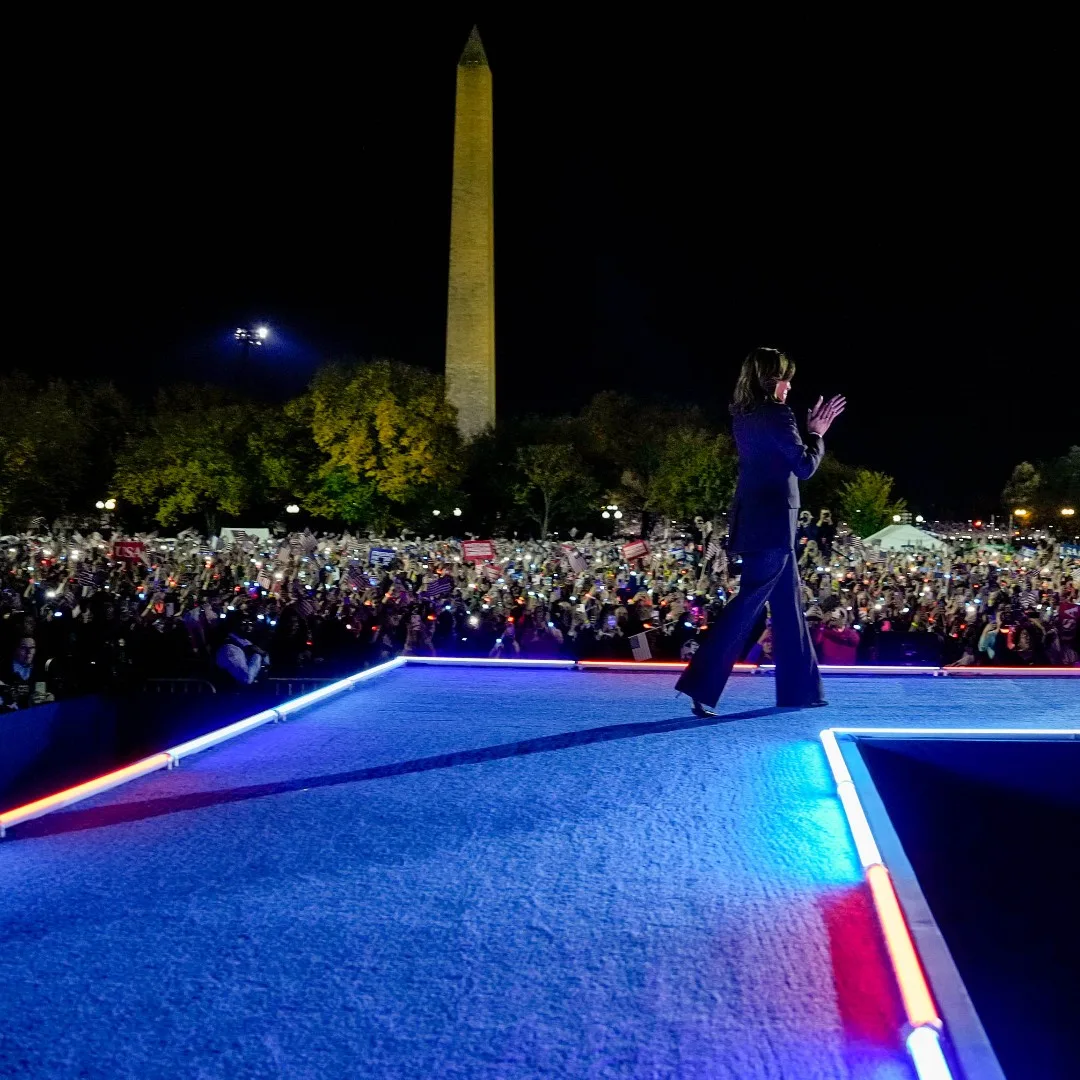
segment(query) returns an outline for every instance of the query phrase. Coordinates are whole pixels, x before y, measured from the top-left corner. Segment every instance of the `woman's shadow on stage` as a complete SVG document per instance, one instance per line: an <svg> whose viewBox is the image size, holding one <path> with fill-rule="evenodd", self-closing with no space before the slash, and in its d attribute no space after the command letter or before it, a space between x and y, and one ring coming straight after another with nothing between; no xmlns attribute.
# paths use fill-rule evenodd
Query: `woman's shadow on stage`
<svg viewBox="0 0 1080 1080"><path fill-rule="evenodd" d="M702 719L683 715L660 720L607 725L382 765L333 774L298 778L237 788L187 794L57 813L28 822L8 837L8 841L65 833L148 819L173 813L276 795L293 791L336 786L566 749L603 742L713 726L796 711L788 707L773 706L751 709Z"/></svg>

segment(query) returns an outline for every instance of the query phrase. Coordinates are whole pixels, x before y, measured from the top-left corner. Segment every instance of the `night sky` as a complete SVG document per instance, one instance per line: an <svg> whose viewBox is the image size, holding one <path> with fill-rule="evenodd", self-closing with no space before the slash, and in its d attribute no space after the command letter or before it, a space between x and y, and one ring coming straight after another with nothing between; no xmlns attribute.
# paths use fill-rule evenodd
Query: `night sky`
<svg viewBox="0 0 1080 1080"><path fill-rule="evenodd" d="M230 333L237 324L264 320L274 331L252 388L269 397L301 389L320 358L383 355L442 370L455 64L475 17L491 61L495 90L498 395L500 415L575 410L601 388L697 404L721 420L741 358L757 343L783 346L800 365L791 400L800 416L817 393L846 392L850 406L826 442L843 459L891 472L915 511L988 516L1014 462L1063 452L1078 436L1075 384L1077 300L1073 93L1063 27L917 22L907 11L888 20L764 17L660 17L584 22L565 12L510 7L500 15L450 7L435 17L407 8L400 18L330 17L300 8L279 25L178 27L175 40L100 44L63 63L71 100L43 126L31 122L23 170L28 225L23 281L46 300L59 337L49 345L49 369L72 375L111 375L136 394L178 377L223 378L240 358Z"/></svg>

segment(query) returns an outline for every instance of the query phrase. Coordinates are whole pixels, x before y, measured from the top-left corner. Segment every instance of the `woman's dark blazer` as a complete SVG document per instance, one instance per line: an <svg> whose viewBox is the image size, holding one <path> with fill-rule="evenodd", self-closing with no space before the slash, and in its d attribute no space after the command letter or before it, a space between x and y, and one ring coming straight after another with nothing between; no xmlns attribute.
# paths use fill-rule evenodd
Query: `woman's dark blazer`
<svg viewBox="0 0 1080 1080"><path fill-rule="evenodd" d="M792 547L800 502L798 480L810 478L817 469L824 454L824 443L821 435L808 435L809 444L802 441L792 409L778 402L769 402L749 413L733 415L733 433L739 460L739 477L729 513L729 550L736 552Z"/></svg>

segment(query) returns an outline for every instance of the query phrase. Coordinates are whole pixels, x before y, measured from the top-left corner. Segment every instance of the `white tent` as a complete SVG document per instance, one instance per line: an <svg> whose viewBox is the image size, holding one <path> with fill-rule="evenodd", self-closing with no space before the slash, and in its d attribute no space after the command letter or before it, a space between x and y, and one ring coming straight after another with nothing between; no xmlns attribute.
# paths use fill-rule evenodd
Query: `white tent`
<svg viewBox="0 0 1080 1080"><path fill-rule="evenodd" d="M864 539L864 543L869 547L876 546L885 551L943 551L948 549L948 545L937 537L910 524L892 524Z"/></svg>

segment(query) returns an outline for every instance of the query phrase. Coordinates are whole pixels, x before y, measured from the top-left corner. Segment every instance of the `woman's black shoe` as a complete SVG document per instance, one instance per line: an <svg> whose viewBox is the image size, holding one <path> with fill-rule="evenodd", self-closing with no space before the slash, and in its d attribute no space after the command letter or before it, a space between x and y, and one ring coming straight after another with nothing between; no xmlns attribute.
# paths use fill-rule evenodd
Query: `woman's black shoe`
<svg viewBox="0 0 1080 1080"><path fill-rule="evenodd" d="M702 719L717 717L719 714L703 704L695 700L692 705L692 711L695 716Z"/></svg>

